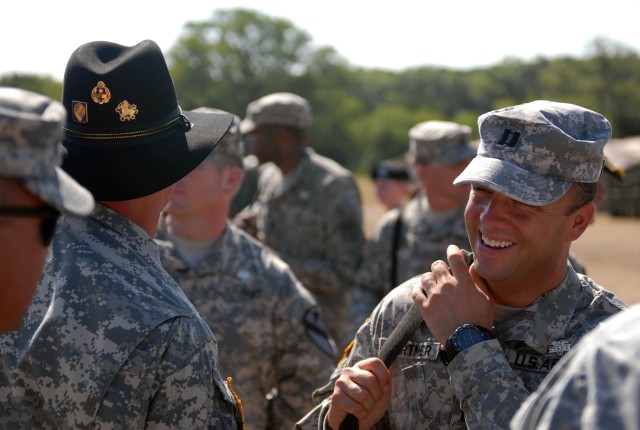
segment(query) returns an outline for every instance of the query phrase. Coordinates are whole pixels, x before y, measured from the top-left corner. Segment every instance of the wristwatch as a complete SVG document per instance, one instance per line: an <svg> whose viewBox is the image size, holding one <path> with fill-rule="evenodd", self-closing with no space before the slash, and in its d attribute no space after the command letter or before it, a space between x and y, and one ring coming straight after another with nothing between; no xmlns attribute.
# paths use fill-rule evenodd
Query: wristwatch
<svg viewBox="0 0 640 430"><path fill-rule="evenodd" d="M478 343L495 338L492 332L487 328L474 324L463 324L454 330L450 337L447 340L444 347L440 352L440 359L446 367L455 357L458 353Z"/></svg>

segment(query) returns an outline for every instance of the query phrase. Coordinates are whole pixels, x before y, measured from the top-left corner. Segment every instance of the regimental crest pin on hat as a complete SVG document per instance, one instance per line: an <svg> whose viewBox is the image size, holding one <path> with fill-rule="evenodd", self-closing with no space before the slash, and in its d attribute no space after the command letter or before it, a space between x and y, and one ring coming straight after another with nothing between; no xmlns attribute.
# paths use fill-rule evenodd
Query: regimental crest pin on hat
<svg viewBox="0 0 640 430"><path fill-rule="evenodd" d="M72 107L73 121L79 123L87 123L88 121L87 103L80 101L72 101Z"/></svg>
<svg viewBox="0 0 640 430"><path fill-rule="evenodd" d="M118 104L117 108L115 109L118 113L120 117L120 121L130 121L135 119L138 112L137 106L128 102L129 101L125 100Z"/></svg>
<svg viewBox="0 0 640 430"><path fill-rule="evenodd" d="M104 104L109 102L111 98L111 93L109 89L108 89L103 81L99 81L93 89L91 93L91 97L94 102L100 104Z"/></svg>

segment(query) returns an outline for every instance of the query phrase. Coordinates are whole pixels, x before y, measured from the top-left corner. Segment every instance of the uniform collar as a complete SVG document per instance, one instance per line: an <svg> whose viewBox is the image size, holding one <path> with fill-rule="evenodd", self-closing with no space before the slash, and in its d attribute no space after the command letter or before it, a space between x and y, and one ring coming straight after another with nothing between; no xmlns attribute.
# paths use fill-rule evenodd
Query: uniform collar
<svg viewBox="0 0 640 430"><path fill-rule="evenodd" d="M551 342L564 338L568 326L570 322L579 298L580 286L580 279L574 270L568 264L566 276L558 286L541 296L531 305L523 309L507 321L499 322L494 329L497 337L503 342L514 341L521 341L540 353L546 353Z"/></svg>

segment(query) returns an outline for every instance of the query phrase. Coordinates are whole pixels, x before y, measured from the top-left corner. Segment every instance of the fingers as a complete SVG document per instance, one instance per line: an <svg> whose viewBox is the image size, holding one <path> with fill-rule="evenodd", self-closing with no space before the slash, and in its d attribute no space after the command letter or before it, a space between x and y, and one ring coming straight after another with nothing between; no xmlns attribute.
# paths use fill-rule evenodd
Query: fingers
<svg viewBox="0 0 640 430"><path fill-rule="evenodd" d="M449 262L451 273L458 279L461 274L469 272L469 267L466 262L465 257L459 247L454 245L450 245L447 249L447 258Z"/></svg>
<svg viewBox="0 0 640 430"><path fill-rule="evenodd" d="M334 418L340 419L348 413L352 414L360 419L364 419L371 410L383 399L385 395L390 389L390 375L389 371L381 360L377 358L368 358L357 363L352 368L345 368L336 382L331 402L334 410Z"/></svg>

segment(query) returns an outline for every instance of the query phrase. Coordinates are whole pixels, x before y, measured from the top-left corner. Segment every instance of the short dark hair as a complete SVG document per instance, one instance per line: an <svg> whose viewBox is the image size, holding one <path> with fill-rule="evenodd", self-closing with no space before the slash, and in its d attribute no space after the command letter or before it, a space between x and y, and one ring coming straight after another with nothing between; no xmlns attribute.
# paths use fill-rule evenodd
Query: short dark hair
<svg viewBox="0 0 640 430"><path fill-rule="evenodd" d="M569 207L565 215L569 215L571 214L588 203L593 201L597 191L598 183L592 183L574 182L567 192L571 194L573 202Z"/></svg>

